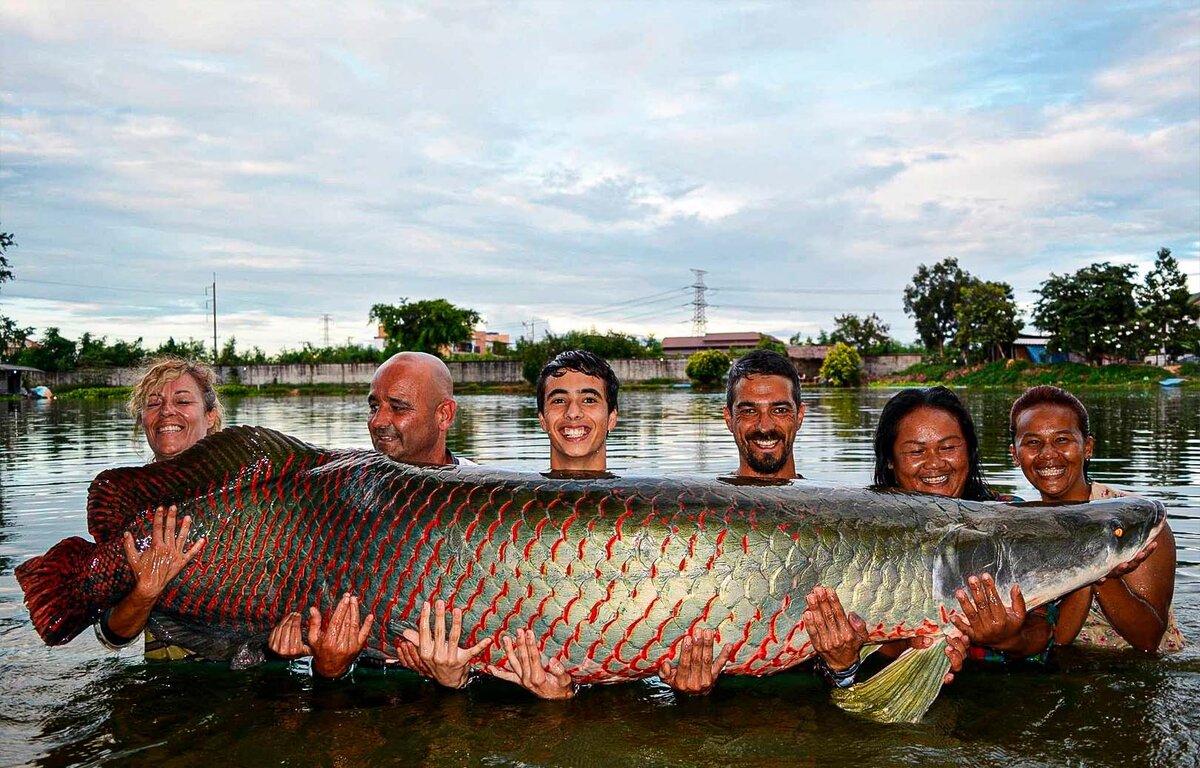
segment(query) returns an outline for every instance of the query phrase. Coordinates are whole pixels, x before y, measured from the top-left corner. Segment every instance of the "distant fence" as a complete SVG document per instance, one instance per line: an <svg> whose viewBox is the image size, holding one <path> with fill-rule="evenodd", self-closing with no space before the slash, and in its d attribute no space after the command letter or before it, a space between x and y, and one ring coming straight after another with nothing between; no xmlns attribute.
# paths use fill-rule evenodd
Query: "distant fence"
<svg viewBox="0 0 1200 768"><path fill-rule="evenodd" d="M273 384L285 385L330 384L352 386L364 386L369 384L377 367L374 363L357 364L312 364L221 366L216 370L222 383L239 383L250 386ZM524 382L519 361L498 360L494 361L458 361L446 363L456 384L520 384ZM108 369L82 369L64 372L36 374L36 383L48 386L52 389L70 386L132 386L135 382L137 368L112 368ZM622 359L609 361L621 382L630 383L658 380L673 381L686 381L686 360L672 359Z"/></svg>
<svg viewBox="0 0 1200 768"><path fill-rule="evenodd" d="M310 364L221 366L216 370L222 383L240 383L248 386L328 384L350 386L364 386L369 384L377 367L374 363L353 364ZM523 383L520 362L508 360L447 362L455 384L515 385ZM620 359L609 361L620 381L626 383L657 381L685 382L687 360L683 358L660 359ZM135 382L137 368L112 368L108 369L82 369L64 372L36 374L29 377L53 389L68 386L132 386ZM868 379L888 375L920 362L921 356L917 354L869 356L863 358L864 372Z"/></svg>

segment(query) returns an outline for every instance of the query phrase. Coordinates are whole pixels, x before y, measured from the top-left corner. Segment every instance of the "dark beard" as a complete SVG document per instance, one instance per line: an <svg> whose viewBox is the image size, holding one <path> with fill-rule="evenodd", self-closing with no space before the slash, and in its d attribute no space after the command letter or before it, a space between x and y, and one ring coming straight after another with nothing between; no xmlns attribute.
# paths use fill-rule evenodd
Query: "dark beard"
<svg viewBox="0 0 1200 768"><path fill-rule="evenodd" d="M766 475L775 474L786 464L792 453L792 447L786 444L784 436L778 433L754 433L747 436L744 457L747 465L757 473ZM785 446L779 455L778 459L755 453L751 440L756 439L777 439Z"/></svg>

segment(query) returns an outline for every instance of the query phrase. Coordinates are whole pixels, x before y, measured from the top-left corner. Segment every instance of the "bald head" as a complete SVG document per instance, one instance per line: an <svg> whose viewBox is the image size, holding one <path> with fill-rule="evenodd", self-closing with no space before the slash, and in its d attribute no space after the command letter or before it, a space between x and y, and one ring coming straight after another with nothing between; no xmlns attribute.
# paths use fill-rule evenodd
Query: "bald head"
<svg viewBox="0 0 1200 768"><path fill-rule="evenodd" d="M407 463L443 464L448 460L445 444L446 434L452 424L456 410L450 373L443 361L433 355L417 352L401 352L391 357L377 369L372 380L368 401L370 408L369 427L374 447L394 460Z"/></svg>

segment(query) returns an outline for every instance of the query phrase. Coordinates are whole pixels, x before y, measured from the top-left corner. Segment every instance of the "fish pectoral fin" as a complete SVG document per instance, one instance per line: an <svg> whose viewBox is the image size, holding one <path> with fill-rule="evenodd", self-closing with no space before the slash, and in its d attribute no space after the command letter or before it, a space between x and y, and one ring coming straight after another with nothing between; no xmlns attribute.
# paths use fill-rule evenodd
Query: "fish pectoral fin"
<svg viewBox="0 0 1200 768"><path fill-rule="evenodd" d="M847 711L879 722L919 722L939 693L945 674L950 670L950 659L945 655L946 639L942 638L926 649L909 649L881 671L865 682L843 689L834 689L833 695L834 704Z"/></svg>
<svg viewBox="0 0 1200 768"><path fill-rule="evenodd" d="M243 648L254 642L255 638L247 639L246 635L237 635L213 626L196 624L172 615L157 613L152 613L146 626L155 639L166 644L181 647L205 659L216 661L233 660ZM265 657L266 635L257 636Z"/></svg>

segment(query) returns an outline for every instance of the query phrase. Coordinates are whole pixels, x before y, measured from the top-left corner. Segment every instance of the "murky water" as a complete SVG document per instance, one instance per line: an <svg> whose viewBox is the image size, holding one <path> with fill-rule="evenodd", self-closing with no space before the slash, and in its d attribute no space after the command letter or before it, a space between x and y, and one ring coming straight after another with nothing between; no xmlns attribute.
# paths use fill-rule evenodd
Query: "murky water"
<svg viewBox="0 0 1200 768"><path fill-rule="evenodd" d="M47 649L32 632L12 567L70 535L84 535L86 485L103 468L142 463L148 458L118 405L57 402L0 405L0 765L146 764L179 766L340 765L712 765L1194 765L1200 762L1200 653L1195 645L1172 657L1156 658L1118 652L1064 648L1050 671L969 670L947 688L919 726L882 726L859 722L829 704L822 684L808 673L788 673L765 679L726 678L709 698L679 699L657 682L593 688L568 703L539 702L508 684L483 680L464 692L445 691L408 674L359 672L351 682L318 682L279 663L238 674L211 663L146 664L137 648L108 654L89 633L61 648ZM1166 502L1180 547L1175 607L1188 638L1200 641L1200 392L1086 392L1098 441L1095 477ZM620 423L610 440L610 466L617 471L722 473L736 466L736 450L720 419L721 396L680 392L623 394ZM871 470L870 434L889 391L812 393L797 446L798 468L811 479L865 485ZM451 449L482 462L536 470L547 467L547 446L530 396L462 396ZM323 446L368 447L363 398L290 398L230 401L228 422L269 425ZM1013 392L965 393L980 426L987 474L997 487L1035 497L1005 455L1006 415Z"/></svg>

